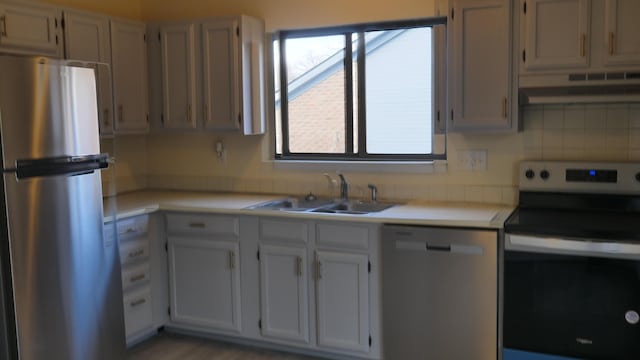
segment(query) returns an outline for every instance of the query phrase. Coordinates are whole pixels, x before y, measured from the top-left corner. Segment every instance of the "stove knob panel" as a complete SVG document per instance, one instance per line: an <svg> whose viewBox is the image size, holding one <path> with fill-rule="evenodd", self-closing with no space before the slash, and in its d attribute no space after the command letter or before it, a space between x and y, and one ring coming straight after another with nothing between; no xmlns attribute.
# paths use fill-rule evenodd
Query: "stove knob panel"
<svg viewBox="0 0 640 360"><path fill-rule="evenodd" d="M531 180L532 179L535 177L535 173L532 169L528 169L527 171L526 169L525 176L526 178Z"/></svg>
<svg viewBox="0 0 640 360"><path fill-rule="evenodd" d="M543 170L540 172L540 176L543 180L547 180L550 176L550 174L548 170Z"/></svg>

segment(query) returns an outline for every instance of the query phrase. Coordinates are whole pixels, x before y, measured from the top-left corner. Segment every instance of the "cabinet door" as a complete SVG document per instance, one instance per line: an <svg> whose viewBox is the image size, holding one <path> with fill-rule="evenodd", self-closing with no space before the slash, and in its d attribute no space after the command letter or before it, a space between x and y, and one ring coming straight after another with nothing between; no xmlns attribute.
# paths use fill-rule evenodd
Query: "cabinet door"
<svg viewBox="0 0 640 360"><path fill-rule="evenodd" d="M637 66L640 62L640 41L638 37L640 33L640 22L637 20L640 16L640 1L634 0L610 0L605 2L605 15L606 41L607 48L605 55L605 65L633 65Z"/></svg>
<svg viewBox="0 0 640 360"><path fill-rule="evenodd" d="M196 128L195 75L195 57L194 52L195 36L193 23L184 25L172 25L162 26L160 31L162 64L163 112L162 116L163 128L181 129Z"/></svg>
<svg viewBox="0 0 640 360"><path fill-rule="evenodd" d="M114 101L117 120L115 126L116 131L120 133L143 133L148 130L147 91L147 70L145 25L140 23L111 20L112 61L113 85Z"/></svg>
<svg viewBox="0 0 640 360"><path fill-rule="evenodd" d="M264 337L308 343L309 339L308 314L308 285L307 252L306 248L260 245L260 290L261 312L261 332Z"/></svg>
<svg viewBox="0 0 640 360"><path fill-rule="evenodd" d="M203 55L204 81L203 85L204 95L204 111L205 127L209 129L222 130L234 130L240 128L241 118L238 99L239 89L239 79L238 66L239 62L238 35L239 29L237 20L219 20L202 23Z"/></svg>
<svg viewBox="0 0 640 360"><path fill-rule="evenodd" d="M369 352L369 298L368 259L367 255L319 251L316 255L317 303L317 326L318 346L335 349L362 352Z"/></svg>
<svg viewBox="0 0 640 360"><path fill-rule="evenodd" d="M58 21L59 13L55 8L35 3L17 4L14 3L10 4L0 3L0 50L9 52L60 57L61 55L61 42L58 37Z"/></svg>
<svg viewBox="0 0 640 360"><path fill-rule="evenodd" d="M510 2L506 0L490 0L486 1L468 0L454 1L450 16L452 29L449 48L453 54L450 66L451 92L451 128L455 131L472 131L505 130L512 128L510 105L511 100L510 21Z"/></svg>
<svg viewBox="0 0 640 360"><path fill-rule="evenodd" d="M103 64L96 66L98 102L99 113L98 114L100 135L113 135L113 116L112 79L109 65L111 61L109 22L107 17L88 13L65 10L64 17L65 59L79 60Z"/></svg>
<svg viewBox="0 0 640 360"><path fill-rule="evenodd" d="M266 126L266 98L264 46L265 36L264 25L262 20L245 16L241 16L241 23L240 40L242 44L241 55L242 70L241 71L241 88L242 108L241 113L243 132L244 135L249 135L264 134Z"/></svg>
<svg viewBox="0 0 640 360"><path fill-rule="evenodd" d="M109 24L108 18L103 16L67 10L64 11L64 22L65 29L64 33L65 43L65 57L69 59L95 62L110 63Z"/></svg>
<svg viewBox="0 0 640 360"><path fill-rule="evenodd" d="M238 245L234 243L195 238L179 238L169 237L169 264L171 315L171 320L178 323L237 333L241 331L239 255Z"/></svg>
<svg viewBox="0 0 640 360"><path fill-rule="evenodd" d="M525 44L523 57L525 70L545 70L565 68L583 68L589 65L589 43L590 4L589 0L527 0L523 6Z"/></svg>

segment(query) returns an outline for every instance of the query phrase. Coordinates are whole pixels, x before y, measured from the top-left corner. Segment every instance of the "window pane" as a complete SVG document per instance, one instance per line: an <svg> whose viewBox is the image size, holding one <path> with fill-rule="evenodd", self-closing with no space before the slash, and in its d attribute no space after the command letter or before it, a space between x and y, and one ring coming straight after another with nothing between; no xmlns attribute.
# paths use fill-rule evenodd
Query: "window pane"
<svg viewBox="0 0 640 360"><path fill-rule="evenodd" d="M290 39L286 40L286 58L288 82L288 123L290 152L295 153L345 153L345 74L344 70L345 40L344 35Z"/></svg>
<svg viewBox="0 0 640 360"><path fill-rule="evenodd" d="M401 30L368 32L365 36L366 42L366 136L366 149L369 154L432 154L432 41L431 28L418 28Z"/></svg>

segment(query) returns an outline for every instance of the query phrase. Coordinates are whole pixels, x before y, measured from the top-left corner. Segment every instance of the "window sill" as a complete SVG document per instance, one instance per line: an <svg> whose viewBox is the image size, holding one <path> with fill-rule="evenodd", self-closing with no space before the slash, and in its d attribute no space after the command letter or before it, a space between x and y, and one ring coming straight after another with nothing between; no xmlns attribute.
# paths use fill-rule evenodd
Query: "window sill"
<svg viewBox="0 0 640 360"><path fill-rule="evenodd" d="M292 160L271 160L274 169L285 170L319 171L324 172L346 171L351 172L360 172L364 173L368 172L383 173L443 173L447 171L447 160L424 161L398 162L336 161L314 161Z"/></svg>

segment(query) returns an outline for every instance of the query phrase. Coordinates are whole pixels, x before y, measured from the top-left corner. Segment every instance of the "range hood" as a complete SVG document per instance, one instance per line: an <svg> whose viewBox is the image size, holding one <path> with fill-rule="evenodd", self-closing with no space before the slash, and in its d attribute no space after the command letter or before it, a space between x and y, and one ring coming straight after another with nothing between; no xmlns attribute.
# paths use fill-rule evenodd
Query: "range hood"
<svg viewBox="0 0 640 360"><path fill-rule="evenodd" d="M636 72L618 72L614 73L588 73L564 75L560 78L556 76L552 79L546 78L551 81L534 82L528 81L521 81L519 91L519 101L520 105L533 104L582 104L605 103L640 103L640 74Z"/></svg>

